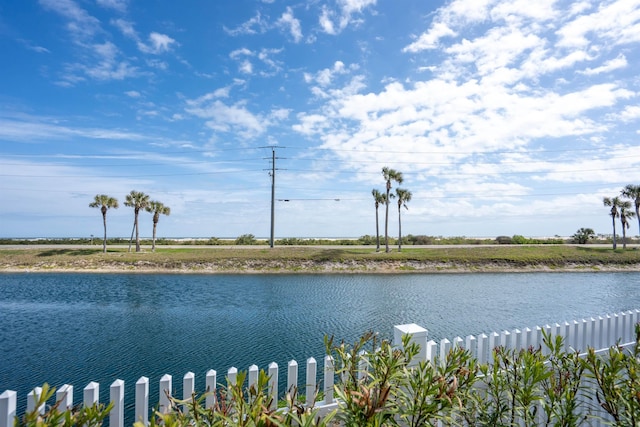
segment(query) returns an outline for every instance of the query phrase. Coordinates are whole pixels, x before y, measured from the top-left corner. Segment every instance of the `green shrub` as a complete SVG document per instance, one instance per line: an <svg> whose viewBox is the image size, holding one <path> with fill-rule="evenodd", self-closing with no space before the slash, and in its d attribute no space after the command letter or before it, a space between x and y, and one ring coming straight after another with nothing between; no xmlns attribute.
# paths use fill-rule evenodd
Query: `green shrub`
<svg viewBox="0 0 640 427"><path fill-rule="evenodd" d="M234 245L253 245L257 243L257 241L254 235L252 234L244 234L235 239Z"/></svg>

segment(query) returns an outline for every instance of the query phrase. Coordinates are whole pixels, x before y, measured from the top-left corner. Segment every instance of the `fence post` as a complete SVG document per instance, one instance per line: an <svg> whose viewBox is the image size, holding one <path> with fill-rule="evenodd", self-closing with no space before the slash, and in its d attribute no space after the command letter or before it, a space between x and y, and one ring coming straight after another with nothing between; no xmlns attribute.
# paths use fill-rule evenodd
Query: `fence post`
<svg viewBox="0 0 640 427"><path fill-rule="evenodd" d="M516 349L517 350L521 350L523 347L523 335L521 330L516 328L511 334L511 342L512 348Z"/></svg>
<svg viewBox="0 0 640 427"><path fill-rule="evenodd" d="M621 325L621 319L619 314L614 312L613 317L614 327L615 333L613 337L613 341L611 344L615 343L617 340L621 340L622 344L623 332Z"/></svg>
<svg viewBox="0 0 640 427"><path fill-rule="evenodd" d="M91 407L99 403L99 383L91 381L84 389L83 392L83 403L85 407Z"/></svg>
<svg viewBox="0 0 640 427"><path fill-rule="evenodd" d="M184 375L183 380L183 399L185 402L190 402L193 397L193 393L195 392L195 374L190 371ZM183 406L183 410L185 414L189 414L189 405L186 403Z"/></svg>
<svg viewBox="0 0 640 427"><path fill-rule="evenodd" d="M541 346L542 352L545 355L551 354L549 349L544 343L544 337L542 334L542 329L539 338L538 345ZM555 335L554 332L554 328L547 324L542 327L546 333L546 335L550 338L551 338Z"/></svg>
<svg viewBox="0 0 640 427"><path fill-rule="evenodd" d="M464 341L460 336L456 336L453 340L452 345L453 343L453 348L457 348L456 347L460 348L464 348Z"/></svg>
<svg viewBox="0 0 640 427"><path fill-rule="evenodd" d="M333 403L333 399L334 389L333 390L335 373L334 364L334 360L330 355L326 355L324 359L324 403L328 405L329 404Z"/></svg>
<svg viewBox="0 0 640 427"><path fill-rule="evenodd" d="M13 427L16 414L17 402L17 391L7 390L0 394L0 427Z"/></svg>
<svg viewBox="0 0 640 427"><path fill-rule="evenodd" d="M505 330L500 335L500 345L506 349L512 349L511 334L510 332Z"/></svg>
<svg viewBox="0 0 640 427"><path fill-rule="evenodd" d="M149 410L148 412L149 392L149 381L148 377L142 376L137 381L135 387L135 422L142 422L145 426L148 425L149 420L148 418Z"/></svg>
<svg viewBox="0 0 640 427"><path fill-rule="evenodd" d="M316 360L312 357L307 360L306 377L306 400L305 404L309 407L313 406L316 392L317 365Z"/></svg>
<svg viewBox="0 0 640 427"><path fill-rule="evenodd" d="M206 392L207 394L205 402L206 408L211 408L216 405L217 395L216 396L217 390L217 371L211 369L206 372Z"/></svg>
<svg viewBox="0 0 640 427"><path fill-rule="evenodd" d="M573 321L571 325L571 336L573 337L571 341L570 347L575 351L579 350L581 346L582 346L580 342L581 334L580 324L578 321L574 320Z"/></svg>
<svg viewBox="0 0 640 427"><path fill-rule="evenodd" d="M562 326L562 335L564 339L563 348L564 352L568 352L572 346L572 341L574 337L571 332L571 326L566 320Z"/></svg>
<svg viewBox="0 0 640 427"><path fill-rule="evenodd" d="M273 362L268 365L269 383L269 395L271 396L271 400L270 409L274 410L277 409L278 401L278 378L279 372L278 363Z"/></svg>
<svg viewBox="0 0 640 427"><path fill-rule="evenodd" d="M626 340L627 342L631 342L635 340L635 314L632 310L627 313L627 329Z"/></svg>
<svg viewBox="0 0 640 427"><path fill-rule="evenodd" d="M159 404L158 411L162 413L168 413L171 408L170 400L169 399L169 395L172 395L172 375L166 374L161 377L159 385Z"/></svg>
<svg viewBox="0 0 640 427"><path fill-rule="evenodd" d="M109 427L124 427L124 380L117 379L111 384L110 389L110 400L113 404L113 407L110 413L109 418Z"/></svg>
<svg viewBox="0 0 640 427"><path fill-rule="evenodd" d="M594 348L599 349L603 348L605 346L603 336L604 336L605 320L602 316L599 316L597 320L596 321L596 328L595 332L596 344L598 345L594 345Z"/></svg>
<svg viewBox="0 0 640 427"><path fill-rule="evenodd" d="M256 387L256 391L258 391L257 388L259 369L257 365L254 364L249 367L248 372L248 386L249 390L252 386Z"/></svg>
<svg viewBox="0 0 640 427"><path fill-rule="evenodd" d="M36 387L28 393L27 398L27 412L31 412L37 409L40 414L44 414L45 407L44 403L37 408L36 409L36 405L39 400L42 393L42 387Z"/></svg>
<svg viewBox="0 0 640 427"><path fill-rule="evenodd" d="M293 399L297 398L299 394L298 387L298 364L296 360L292 360L288 362L287 383L287 393L290 393Z"/></svg>
<svg viewBox="0 0 640 427"><path fill-rule="evenodd" d="M59 408L63 412L73 407L73 386L68 384L64 384L56 393L56 402L61 402Z"/></svg>
<svg viewBox="0 0 640 427"><path fill-rule="evenodd" d="M465 338L465 347L467 351L471 354L472 358L477 358L477 340L475 336L471 335L470 335Z"/></svg>
<svg viewBox="0 0 640 427"><path fill-rule="evenodd" d="M488 337L486 334L482 333L477 337L477 352L476 356L478 359L478 363L483 364L487 363L487 357Z"/></svg>
<svg viewBox="0 0 640 427"><path fill-rule="evenodd" d="M427 340L428 330L414 323L410 324L398 325L394 326L394 334L393 345L398 347L402 346L402 338L405 334L410 336L409 344L416 343L419 347L419 351L414 360L410 362L409 366L416 366L421 361L427 361Z"/></svg>
<svg viewBox="0 0 640 427"><path fill-rule="evenodd" d="M494 332L493 332L489 334L489 348L488 346L489 359L492 360L492 354L494 349L499 346L499 339L500 337L498 333Z"/></svg>
<svg viewBox="0 0 640 427"><path fill-rule="evenodd" d="M453 346L451 342L447 339L445 338L441 340L440 345L440 363L441 367L446 365L447 356L448 354L451 350Z"/></svg>

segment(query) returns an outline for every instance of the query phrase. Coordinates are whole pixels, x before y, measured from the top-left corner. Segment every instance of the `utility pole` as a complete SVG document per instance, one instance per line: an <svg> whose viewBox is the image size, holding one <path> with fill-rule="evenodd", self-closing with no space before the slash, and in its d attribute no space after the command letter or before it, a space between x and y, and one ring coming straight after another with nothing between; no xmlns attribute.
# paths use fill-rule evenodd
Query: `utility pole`
<svg viewBox="0 0 640 427"><path fill-rule="evenodd" d="M275 156L275 147L272 147L272 165L271 176L272 180L271 193L271 219L270 242L270 247L273 248L274 246L274 241L275 219L275 173L276 169L275 164L276 157Z"/></svg>
<svg viewBox="0 0 640 427"><path fill-rule="evenodd" d="M271 169L269 170L269 174L271 178L271 219L270 242L270 247L273 248L274 246L275 220L275 176L277 168L276 167L276 159L275 146L271 145L266 147L259 147L262 148L271 148L272 152L271 161ZM281 148L287 148L285 147L278 147Z"/></svg>

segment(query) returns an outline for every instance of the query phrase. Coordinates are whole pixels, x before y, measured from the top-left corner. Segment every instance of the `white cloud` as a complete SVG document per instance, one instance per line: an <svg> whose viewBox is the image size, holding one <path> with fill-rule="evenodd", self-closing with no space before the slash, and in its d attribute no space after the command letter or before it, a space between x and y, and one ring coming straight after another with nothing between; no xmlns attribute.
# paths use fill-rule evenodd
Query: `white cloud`
<svg viewBox="0 0 640 427"><path fill-rule="evenodd" d="M588 15L580 15L574 20L569 22L557 31L560 39L557 45L567 47L584 47L590 45L589 37L594 37L616 45L640 41L640 8L636 1L612 1L606 4L601 4L596 11Z"/></svg>
<svg viewBox="0 0 640 427"><path fill-rule="evenodd" d="M151 32L148 38L149 40L149 44L145 44L141 42L138 42L138 46L141 51L145 53L158 54L171 50L171 46L177 42L174 39L166 35L155 32Z"/></svg>
<svg viewBox="0 0 640 427"><path fill-rule="evenodd" d="M323 31L328 34L334 35L337 33L335 29L331 18L332 14L326 6L323 6L321 14L319 18L319 23Z"/></svg>
<svg viewBox="0 0 640 427"><path fill-rule="evenodd" d="M119 12L126 12L128 0L96 0L97 4L98 4L103 7L113 9Z"/></svg>
<svg viewBox="0 0 640 427"><path fill-rule="evenodd" d="M304 73L303 76L306 83L313 83L317 84L321 87L325 88L332 85L335 76L347 74L352 71L358 68L354 63L348 69L342 61L336 61L331 68L326 68L315 73L315 75L308 73Z"/></svg>
<svg viewBox="0 0 640 427"><path fill-rule="evenodd" d="M268 27L268 23L264 21L260 12L257 12L255 16L247 21L239 25L238 27L230 29L225 26L223 28L226 33L230 35L235 36L251 34L261 34L267 31Z"/></svg>
<svg viewBox="0 0 640 427"><path fill-rule="evenodd" d="M122 33L124 35L129 38L133 39L137 41L139 40L137 33L135 30L132 22L121 19L115 19L110 22L119 29Z"/></svg>
<svg viewBox="0 0 640 427"><path fill-rule="evenodd" d="M414 42L407 46L402 50L405 52L411 52L413 53L429 49L435 49L438 45L439 40L444 37L453 37L457 35L457 33L450 29L445 23L439 22L434 25L434 26L424 33Z"/></svg>
<svg viewBox="0 0 640 427"><path fill-rule="evenodd" d="M593 75L605 73L613 71L622 68L626 67L628 64L626 57L622 54L619 54L616 58L606 62L602 65L598 67L592 68L588 68L583 71L577 71L580 73L587 75Z"/></svg>
<svg viewBox="0 0 640 427"><path fill-rule="evenodd" d="M239 65L239 71L244 74L252 74L253 72L253 67L252 62L246 59L242 61L241 61Z"/></svg>
<svg viewBox="0 0 640 427"><path fill-rule="evenodd" d="M84 9L80 7L72 0L39 0L39 3L45 8L54 11L68 20L66 27L76 43L80 43L93 37L96 33L101 31L100 23L98 19L92 16Z"/></svg>
<svg viewBox="0 0 640 427"><path fill-rule="evenodd" d="M297 43L303 38L300 21L294 17L291 7L287 7L286 11L282 15L278 20L277 25L288 29L295 42Z"/></svg>
<svg viewBox="0 0 640 427"><path fill-rule="evenodd" d="M216 132L229 133L236 133L240 138L247 139L251 139L263 134L266 130L268 123L262 116L251 113L246 107L243 102L239 102L232 105L228 105L219 100L215 100L205 103L197 100L187 102L186 112L194 116L205 119L205 126Z"/></svg>
<svg viewBox="0 0 640 427"><path fill-rule="evenodd" d="M259 74L264 77L271 77L278 73L282 68L280 62L273 59L273 56L282 52L282 49L269 49L263 48L257 52L252 51L246 48L241 48L233 51L229 54L230 58L238 61L238 69L241 73L251 75L257 72L256 67L257 65L260 70ZM258 58L255 64L248 57ZM266 68L261 70L259 66L261 62Z"/></svg>
<svg viewBox="0 0 640 427"><path fill-rule="evenodd" d="M339 10L338 13L334 12L325 5L323 5L319 19L319 23L323 32L328 34L335 35L339 33L351 24L356 24L362 22L360 19L355 19L353 15L362 14L364 10L375 5L378 0L338 0L337 5Z"/></svg>
<svg viewBox="0 0 640 427"><path fill-rule="evenodd" d="M634 106L626 106L619 115L620 120L626 123L636 121L640 119L640 106L632 105Z"/></svg>
<svg viewBox="0 0 640 427"><path fill-rule="evenodd" d="M78 137L92 139L127 140L140 140L147 139L142 135L132 132L121 131L114 129L66 126L59 123L58 118L33 116L25 116L21 117L0 117L0 138L8 141L23 142L46 142L51 139L64 140L72 139Z"/></svg>
<svg viewBox="0 0 640 427"><path fill-rule="evenodd" d="M236 59L241 56L253 56L254 54L252 51L246 48L243 48L232 51L229 55L232 59Z"/></svg>
<svg viewBox="0 0 640 427"><path fill-rule="evenodd" d="M133 90L125 92L126 95L132 98L140 98L141 96L140 92Z"/></svg>

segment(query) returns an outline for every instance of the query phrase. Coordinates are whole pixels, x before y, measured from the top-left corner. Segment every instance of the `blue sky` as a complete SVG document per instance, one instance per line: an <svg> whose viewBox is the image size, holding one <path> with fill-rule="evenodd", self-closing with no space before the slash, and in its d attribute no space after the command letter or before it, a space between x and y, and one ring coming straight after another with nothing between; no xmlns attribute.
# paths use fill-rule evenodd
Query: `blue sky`
<svg viewBox="0 0 640 427"><path fill-rule="evenodd" d="M402 213L402 234L442 236L571 235L581 226L610 234L611 222L601 198L616 195L625 184L640 184L640 0L572 1L531 0L374 0L248 1L23 0L0 3L0 237L71 237L103 234L100 211L88 207L96 193L118 197L121 207L107 214L109 236L129 236L134 211L122 205L130 190L143 191L171 208L171 216L160 218L159 237L234 237L248 233L267 238L270 232L272 148L276 154L275 237L355 237L375 234L375 211L371 189L384 190L383 165L404 172L404 187L412 192L412 199ZM389 233L397 235L398 209L392 200ZM151 236L151 214L141 215L141 235ZM635 219L629 234L639 234ZM385 211L380 210L381 230Z"/></svg>

